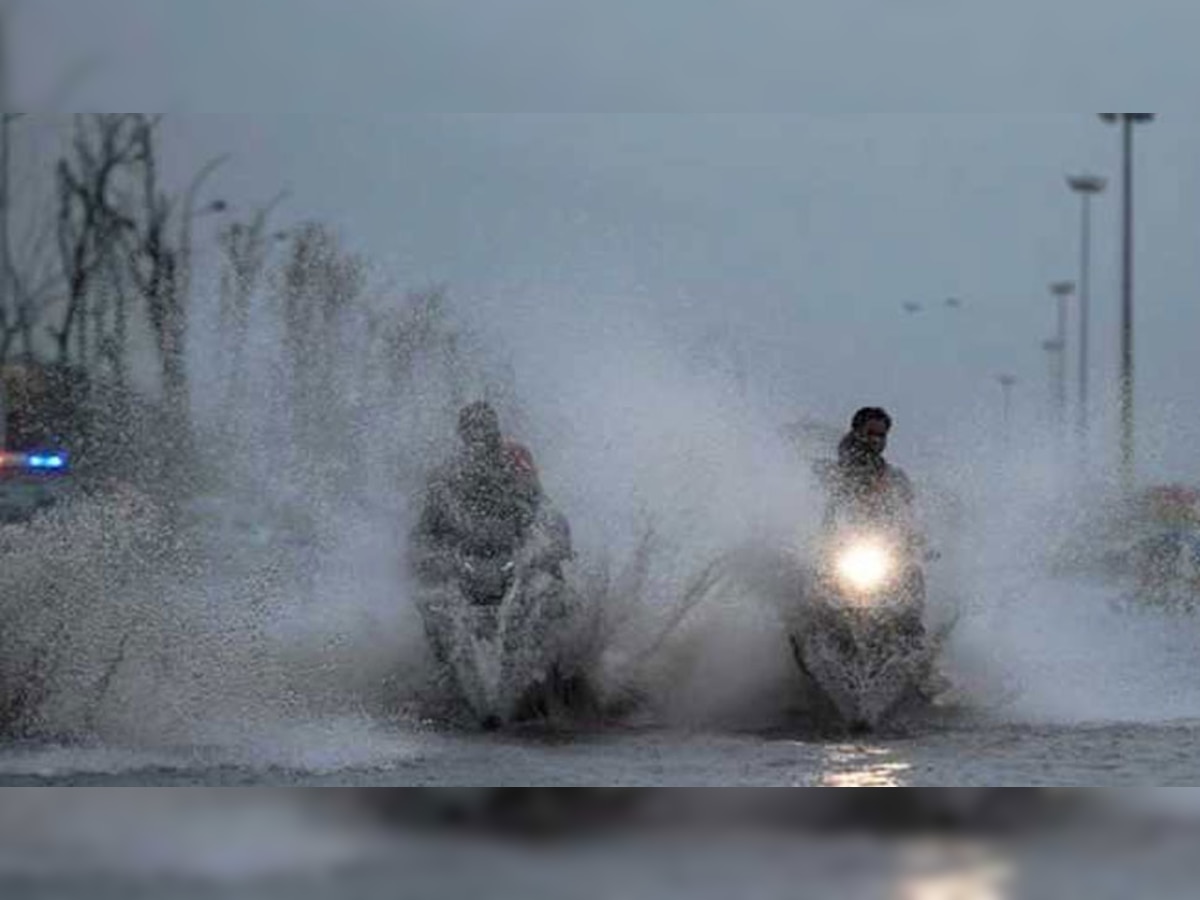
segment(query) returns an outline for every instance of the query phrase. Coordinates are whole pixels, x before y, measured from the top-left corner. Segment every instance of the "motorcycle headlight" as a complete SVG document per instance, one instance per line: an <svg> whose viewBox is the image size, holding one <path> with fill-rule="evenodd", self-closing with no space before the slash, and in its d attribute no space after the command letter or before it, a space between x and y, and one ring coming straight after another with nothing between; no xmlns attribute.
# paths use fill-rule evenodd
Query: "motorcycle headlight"
<svg viewBox="0 0 1200 900"><path fill-rule="evenodd" d="M842 550L837 556L835 567L839 580L856 591L867 592L881 588L891 579L895 572L896 562L893 552L884 544L870 541L855 542Z"/></svg>

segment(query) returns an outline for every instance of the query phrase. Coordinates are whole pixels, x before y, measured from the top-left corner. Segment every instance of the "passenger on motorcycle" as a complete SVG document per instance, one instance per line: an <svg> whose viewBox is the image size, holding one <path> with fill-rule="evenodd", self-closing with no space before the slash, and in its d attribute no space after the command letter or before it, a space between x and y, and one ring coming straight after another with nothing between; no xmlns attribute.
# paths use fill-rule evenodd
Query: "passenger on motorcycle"
<svg viewBox="0 0 1200 900"><path fill-rule="evenodd" d="M456 553L485 558L515 557L524 543L546 502L531 452L522 445L504 439L496 410L485 401L469 404L460 411L457 428L462 445L457 456L435 471L430 479L420 515L412 536L421 552L414 561L418 576L438 578L454 574L447 568ZM559 575L562 563L572 555L569 528L564 518L554 513L550 523L553 534L552 549L539 560L539 565Z"/></svg>

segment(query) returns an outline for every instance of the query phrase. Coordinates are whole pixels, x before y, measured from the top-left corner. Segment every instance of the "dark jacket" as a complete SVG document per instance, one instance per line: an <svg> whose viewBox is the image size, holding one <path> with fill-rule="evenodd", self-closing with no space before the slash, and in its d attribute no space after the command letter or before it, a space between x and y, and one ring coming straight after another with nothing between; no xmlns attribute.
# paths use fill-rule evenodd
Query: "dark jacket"
<svg viewBox="0 0 1200 900"><path fill-rule="evenodd" d="M839 510L847 510L856 517L876 522L885 521L908 527L912 523L913 489L907 476L902 470L887 463L884 457L851 432L839 444L835 476L826 517L829 522Z"/></svg>

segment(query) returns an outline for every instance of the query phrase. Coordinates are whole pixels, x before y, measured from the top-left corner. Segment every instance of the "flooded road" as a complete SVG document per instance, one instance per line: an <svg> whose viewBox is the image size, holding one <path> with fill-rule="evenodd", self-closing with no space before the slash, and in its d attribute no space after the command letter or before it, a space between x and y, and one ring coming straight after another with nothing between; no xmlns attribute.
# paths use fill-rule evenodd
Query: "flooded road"
<svg viewBox="0 0 1200 900"><path fill-rule="evenodd" d="M49 747L10 748L0 754L0 785L204 786L208 785L456 787L460 786L701 787L733 786L962 787L1058 786L1063 787L1200 786L1200 721L1143 725L1037 726L978 722L940 723L908 736L847 741L803 739L778 730L768 735L618 729L601 734L484 736L346 726L343 746L272 748L271 752L188 749L177 752Z"/></svg>
<svg viewBox="0 0 1200 900"><path fill-rule="evenodd" d="M1009 564L989 566L987 553L972 553L960 617L942 662L956 700L891 733L852 739L818 734L788 714L797 679L777 617L761 592L717 589L654 656L641 684L650 699L636 717L598 728L552 732L537 728L491 735L447 728L438 709L388 710L390 697L416 692L430 671L415 613L398 600L389 532L367 519L339 534L345 548L306 595L288 578L237 577L227 559L219 579L204 569L170 583L168 570L150 569L136 589L106 585L99 604L86 562L98 560L123 573L129 563L109 548L113 524L104 516L75 525L72 544L59 557L36 545L13 557L12 590L53 584L55 603L21 604L11 635L49 636L46 653L30 640L28 673L43 672L35 733L65 735L61 742L0 743L0 785L7 786L511 786L696 787L719 786L1139 787L1200 785L1200 686L1194 676L1200 653L1200 624L1195 617L1123 610L1114 605L1117 585L1054 577ZM136 555L135 533L125 555Z"/></svg>

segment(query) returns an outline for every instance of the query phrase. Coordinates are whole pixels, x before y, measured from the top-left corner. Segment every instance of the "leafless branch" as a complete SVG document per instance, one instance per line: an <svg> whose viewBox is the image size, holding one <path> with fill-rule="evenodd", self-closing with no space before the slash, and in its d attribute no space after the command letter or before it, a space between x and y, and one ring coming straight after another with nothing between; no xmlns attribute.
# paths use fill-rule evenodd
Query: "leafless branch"
<svg viewBox="0 0 1200 900"><path fill-rule="evenodd" d="M66 288L66 306L60 327L49 329L56 343L59 363L68 361L72 337L77 337L80 362L85 364L88 352L86 307L92 279L116 244L134 224L129 214L117 206L114 198L115 184L120 174L130 168L138 157L139 114L82 114L76 116L71 155L60 159L56 169L59 197L57 231L61 269Z"/></svg>

